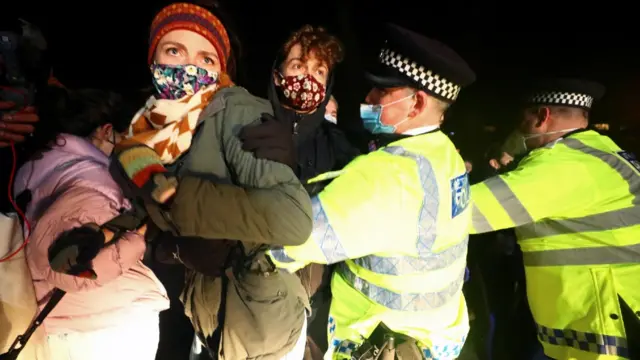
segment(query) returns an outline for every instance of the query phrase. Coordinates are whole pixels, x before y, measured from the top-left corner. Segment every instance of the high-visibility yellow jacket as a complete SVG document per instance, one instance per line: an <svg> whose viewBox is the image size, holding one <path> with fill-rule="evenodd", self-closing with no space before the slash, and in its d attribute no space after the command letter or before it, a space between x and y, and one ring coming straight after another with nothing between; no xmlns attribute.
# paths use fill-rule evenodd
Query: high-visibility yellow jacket
<svg viewBox="0 0 640 360"><path fill-rule="evenodd" d="M469 183L464 164L451 141L440 130L397 141L382 149L357 158L344 169L342 174L313 199L314 229L306 244L271 250L271 257L278 267L294 271L311 262L328 264L342 262L332 280L333 300L331 317L338 327L335 337L357 343L359 339L343 339L341 326L354 330L343 337L367 338L381 320L394 331L409 335L418 340L429 358L443 359L456 358L469 328L466 305L461 291L464 277L470 217Z"/></svg>
<svg viewBox="0 0 640 360"><path fill-rule="evenodd" d="M640 182L640 164L631 153L622 151L612 140L593 131L580 131L534 151L524 158L515 170L472 186L473 210L473 234L514 227L523 253L526 275L528 299L538 330L538 335L547 355L556 359L628 359L628 344L622 319L619 295L636 314L640 314Z"/></svg>

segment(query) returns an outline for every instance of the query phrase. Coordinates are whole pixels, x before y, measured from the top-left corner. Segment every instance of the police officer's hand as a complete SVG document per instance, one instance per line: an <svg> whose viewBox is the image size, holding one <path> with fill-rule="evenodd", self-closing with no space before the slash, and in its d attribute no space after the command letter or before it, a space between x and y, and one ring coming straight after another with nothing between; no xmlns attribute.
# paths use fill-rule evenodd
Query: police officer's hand
<svg viewBox="0 0 640 360"><path fill-rule="evenodd" d="M284 123L278 121L274 116L264 112L261 117L262 123L256 126L249 125L244 127L238 136L243 143L242 150L253 152L257 158L270 160L282 163L287 165L295 171L297 166L296 150L294 145L292 129Z"/></svg>
<svg viewBox="0 0 640 360"><path fill-rule="evenodd" d="M0 101L0 129L0 148L3 147L9 146L11 142L18 143L24 141L26 137L34 131L34 124L38 122L39 118L34 107L28 107L24 109L15 109L15 103L4 101Z"/></svg>

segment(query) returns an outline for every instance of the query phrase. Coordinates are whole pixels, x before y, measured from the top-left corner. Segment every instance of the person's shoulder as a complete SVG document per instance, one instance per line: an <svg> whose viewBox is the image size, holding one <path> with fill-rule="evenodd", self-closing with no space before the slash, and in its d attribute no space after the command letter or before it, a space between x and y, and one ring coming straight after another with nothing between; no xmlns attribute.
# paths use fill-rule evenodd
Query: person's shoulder
<svg viewBox="0 0 640 360"><path fill-rule="evenodd" d="M232 86L219 90L213 97L212 103L216 101L216 100L221 101L227 106L238 106L249 107L259 109L263 112L272 112L272 107L269 101L254 95L244 88L240 86Z"/></svg>
<svg viewBox="0 0 640 360"><path fill-rule="evenodd" d="M203 115L207 118L217 117L222 115L225 124L249 124L258 120L262 113L266 113L273 114L272 106L268 101L253 95L245 89L239 86L232 86L220 90L216 93L207 107Z"/></svg>

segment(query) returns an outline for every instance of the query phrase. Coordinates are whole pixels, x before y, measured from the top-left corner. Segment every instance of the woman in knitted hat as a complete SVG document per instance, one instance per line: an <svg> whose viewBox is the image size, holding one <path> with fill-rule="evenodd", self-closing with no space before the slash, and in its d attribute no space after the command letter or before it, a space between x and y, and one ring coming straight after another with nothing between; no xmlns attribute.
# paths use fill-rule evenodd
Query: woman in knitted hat
<svg viewBox="0 0 640 360"><path fill-rule="evenodd" d="M158 216L158 211L149 213L160 228L179 236L169 240L169 251L189 269L181 299L199 337L212 353L228 359L250 358L281 359L296 350L302 353L291 358L302 358L305 339L305 308L309 306L306 294L296 275L279 272L265 259L264 250L270 245L290 245L304 243L311 231L311 205L307 193L289 166L258 158L243 150L237 133L246 125L259 124L262 113L273 113L271 104L250 94L244 89L233 84L227 73L233 56L227 31L218 18L205 8L187 3L176 3L163 8L152 22L148 60L156 92L135 116L128 132L128 139L121 142L116 150L115 173L134 183L132 197L142 198L148 204L154 199L164 202L153 189L175 186L179 182L175 196L166 204L166 216ZM166 181L168 171L177 175L179 181ZM211 205L197 206L204 197Z"/></svg>

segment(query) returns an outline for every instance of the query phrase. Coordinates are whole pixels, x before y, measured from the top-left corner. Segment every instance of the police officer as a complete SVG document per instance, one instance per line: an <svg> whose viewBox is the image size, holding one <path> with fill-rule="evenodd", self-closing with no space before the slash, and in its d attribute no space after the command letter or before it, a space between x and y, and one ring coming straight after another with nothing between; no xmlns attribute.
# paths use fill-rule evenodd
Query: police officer
<svg viewBox="0 0 640 360"><path fill-rule="evenodd" d="M640 289L637 285L640 272L640 166L633 155L621 149L609 138L587 129L589 111L593 102L603 96L604 88L596 83L573 79L553 79L542 81L534 86L528 99L521 127L523 145L530 151L515 170L472 186L473 202L473 232L480 233L515 227L525 266L528 299L545 355L554 359L630 359L630 347L638 340L637 325L640 312Z"/></svg>
<svg viewBox="0 0 640 360"><path fill-rule="evenodd" d="M385 329L401 338L412 337L414 351L411 356L403 354L403 358L454 359L459 355L469 328L467 310L462 292L470 222L469 185L464 163L450 139L438 129L444 112L457 98L461 88L473 82L476 76L463 59L445 44L392 24L377 63L367 75L373 86L361 108L361 116L365 126L372 133L389 135L390 144L354 160L341 171L339 176L313 199L314 229L311 237L304 245L271 250L271 257L278 267L294 271L308 263L339 264L331 283L333 297L328 325L329 349L325 358L349 359L356 353L362 353L361 345L378 329Z"/></svg>

